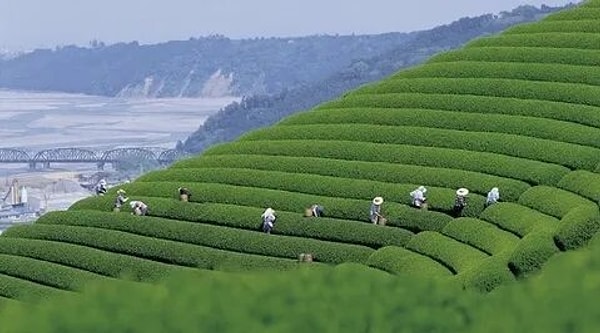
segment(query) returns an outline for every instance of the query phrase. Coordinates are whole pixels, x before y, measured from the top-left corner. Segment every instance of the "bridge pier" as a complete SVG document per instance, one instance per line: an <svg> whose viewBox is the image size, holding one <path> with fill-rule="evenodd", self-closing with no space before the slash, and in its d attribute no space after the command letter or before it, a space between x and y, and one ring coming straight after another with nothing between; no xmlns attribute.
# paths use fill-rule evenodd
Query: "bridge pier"
<svg viewBox="0 0 600 333"><path fill-rule="evenodd" d="M34 162L30 162L28 163L29 165L29 169L31 170L35 170L36 168L36 163Z"/></svg>

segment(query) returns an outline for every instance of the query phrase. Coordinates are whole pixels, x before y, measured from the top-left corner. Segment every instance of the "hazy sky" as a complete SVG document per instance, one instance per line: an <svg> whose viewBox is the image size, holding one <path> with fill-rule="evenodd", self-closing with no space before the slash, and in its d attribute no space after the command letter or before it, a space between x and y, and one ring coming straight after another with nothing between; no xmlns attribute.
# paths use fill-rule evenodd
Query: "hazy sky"
<svg viewBox="0 0 600 333"><path fill-rule="evenodd" d="M94 38L110 43L136 40L142 43L151 43L211 34L221 34L233 38L261 36L294 36L324 33L334 34L371 33L420 30L447 23L462 17L509 10L523 4L556 6L578 1L558 0L331 0L0 0L0 49L28 49L38 47L52 47L58 44L85 44Z"/></svg>

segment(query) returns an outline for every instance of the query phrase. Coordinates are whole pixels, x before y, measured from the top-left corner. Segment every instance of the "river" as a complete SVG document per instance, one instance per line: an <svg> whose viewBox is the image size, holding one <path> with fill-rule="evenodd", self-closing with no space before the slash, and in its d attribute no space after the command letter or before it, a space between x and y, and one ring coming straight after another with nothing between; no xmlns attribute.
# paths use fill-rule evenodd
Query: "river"
<svg viewBox="0 0 600 333"><path fill-rule="evenodd" d="M48 93L0 90L0 148L17 147L32 150L60 147L112 148L119 146L148 146L172 148L178 140L183 140L194 131L211 115L227 104L239 99L234 97L210 98L126 99L59 93Z"/></svg>

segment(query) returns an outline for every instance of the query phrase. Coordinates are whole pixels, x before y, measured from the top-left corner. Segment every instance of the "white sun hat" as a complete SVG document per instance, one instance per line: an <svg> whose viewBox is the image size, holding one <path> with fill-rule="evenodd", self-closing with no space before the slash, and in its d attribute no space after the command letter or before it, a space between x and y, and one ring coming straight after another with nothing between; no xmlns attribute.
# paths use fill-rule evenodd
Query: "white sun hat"
<svg viewBox="0 0 600 333"><path fill-rule="evenodd" d="M427 190L424 186L419 186L417 190L418 190L424 193L428 191Z"/></svg>
<svg viewBox="0 0 600 333"><path fill-rule="evenodd" d="M271 208L269 208L271 207L267 208L261 216L263 217L271 215L275 215L275 211Z"/></svg>
<svg viewBox="0 0 600 333"><path fill-rule="evenodd" d="M373 202L373 204L377 205L381 205L384 201L385 200L381 197L375 197L372 202Z"/></svg>
<svg viewBox="0 0 600 333"><path fill-rule="evenodd" d="M456 191L456 195L460 196L464 196L468 195L469 191L468 189L464 188L460 188Z"/></svg>

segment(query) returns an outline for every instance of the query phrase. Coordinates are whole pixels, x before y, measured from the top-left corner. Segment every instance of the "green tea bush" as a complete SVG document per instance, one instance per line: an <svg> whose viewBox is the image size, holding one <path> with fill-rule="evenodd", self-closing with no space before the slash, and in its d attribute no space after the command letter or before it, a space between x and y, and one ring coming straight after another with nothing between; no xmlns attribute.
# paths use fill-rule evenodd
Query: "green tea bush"
<svg viewBox="0 0 600 333"><path fill-rule="evenodd" d="M462 60L451 62L434 62L423 65L399 72L391 77L388 82L396 79L415 78L494 78L539 81L582 84L596 85L600 85L600 69L596 66L585 66L581 65L515 62L485 61L471 61Z"/></svg>
<svg viewBox="0 0 600 333"><path fill-rule="evenodd" d="M561 11L550 15L545 18L546 21L563 21L561 20L567 21L580 20L597 19L600 15L600 8L587 8L583 7L581 8L572 9L565 11Z"/></svg>
<svg viewBox="0 0 600 333"><path fill-rule="evenodd" d="M398 228L381 227L355 221L336 219L324 217L316 219L302 217L301 214L277 210L278 223L272 234L313 238L336 242L349 243L368 246L374 248L390 245L404 246L413 235L410 231ZM223 226L256 231L260 223L260 216L265 209L260 208L208 203L185 203L166 198L148 197L136 197L151 206L150 216L156 217ZM62 223L78 225L78 223L88 223L92 217L81 221L76 214L57 213L49 218L40 218L37 223L46 223L53 224ZM105 210L99 206L88 206L87 208ZM104 212L97 212L98 216L105 217ZM91 210L85 214L92 214Z"/></svg>
<svg viewBox="0 0 600 333"><path fill-rule="evenodd" d="M521 194L530 187L526 182L480 173L454 169L428 167L422 166L373 162L351 161L322 158L306 157L254 155L208 155L201 158L192 159L162 172L152 172L140 177L137 181L147 181L165 179L176 170L193 170L192 172L201 172L202 168L244 168L273 171L316 174L326 176L371 180L390 183L405 184L411 183L422 184L438 187L454 188L467 187L471 192L486 195L491 188L498 187L502 189L503 198L508 201L516 201Z"/></svg>
<svg viewBox="0 0 600 333"><path fill-rule="evenodd" d="M415 235L407 245L407 249L420 253L436 260L442 263L453 270L453 272L460 273L470 268L480 264L484 259L490 257L483 252L475 248L438 233L426 231Z"/></svg>
<svg viewBox="0 0 600 333"><path fill-rule="evenodd" d="M536 226L541 225L546 225L555 226L560 222L557 218L547 215L530 208L518 204L501 202L492 205L484 210L480 217L482 219L496 225L500 228L513 233L518 236L523 237L533 231Z"/></svg>
<svg viewBox="0 0 600 333"><path fill-rule="evenodd" d="M187 271L191 269L128 256L77 245L65 243L31 239L7 237L4 233L0 238L0 253L10 255L27 257L75 268L110 277L119 278L126 276L135 281L156 281L175 271Z"/></svg>
<svg viewBox="0 0 600 333"><path fill-rule="evenodd" d="M600 106L599 87L590 85L552 82L533 81L509 79L479 78L435 78L389 79L365 86L351 93L352 96L363 94L412 93L453 94L461 94L483 96L505 97L523 99L545 100L549 101ZM597 42L600 44L600 37Z"/></svg>
<svg viewBox="0 0 600 333"><path fill-rule="evenodd" d="M4 297L21 301L30 302L38 301L41 299L49 299L69 293L63 290L51 287L36 283L23 279L16 278L11 276L0 274L0 295Z"/></svg>
<svg viewBox="0 0 600 333"><path fill-rule="evenodd" d="M600 174L581 170L577 170L568 174L558 183L558 187L580 195L595 202L600 202Z"/></svg>
<svg viewBox="0 0 600 333"><path fill-rule="evenodd" d="M469 132L444 129L417 127L370 125L366 124L318 124L316 125L300 125L276 126L252 132L242 137L239 141L294 140L313 140L354 141L389 144L435 147L494 153L558 164L575 169L584 169L592 171L600 161L600 149L592 147L529 137L500 133L478 132ZM600 137L600 129L595 132L596 138Z"/></svg>
<svg viewBox="0 0 600 333"><path fill-rule="evenodd" d="M481 38L467 44L467 47L519 47L546 47L584 49L600 49L600 35L596 34L576 33L565 33L551 32L549 33L515 34L509 34L498 36Z"/></svg>
<svg viewBox="0 0 600 333"><path fill-rule="evenodd" d="M578 207L571 210L562 218L554 236L554 240L558 248L563 251L568 250L572 250L584 246L600 229L600 213L598 206L590 205Z"/></svg>
<svg viewBox="0 0 600 333"><path fill-rule="evenodd" d="M539 270L550 257L559 252L559 250L554 243L553 236L556 226L545 225L541 225L532 232L526 235L518 244L510 256L508 266L512 273L519 278L526 277Z"/></svg>
<svg viewBox="0 0 600 333"><path fill-rule="evenodd" d="M362 200L335 198L272 190L219 184L199 183L185 184L193 193L191 202L208 202L225 204L266 208L271 207L276 210L303 213L305 208L315 203L319 203L325 207L325 216L348 220L369 222L369 211L372 200ZM423 211L392 202L388 202L383 205L382 211L388 220L387 225L405 228L416 232L424 230L441 230L453 218L443 213L431 211ZM127 191L129 196L133 198L137 196L176 198L176 189L181 186L181 182L155 182L149 183L137 182L123 186ZM74 204L71 209L111 210L112 200L110 194L102 198L91 198L82 200ZM176 212L166 211L164 217L175 218ZM152 210L150 206L150 214L153 215ZM259 215L255 217L259 219Z"/></svg>
<svg viewBox="0 0 600 333"><path fill-rule="evenodd" d="M297 265L295 261L291 260L230 252L183 243L147 237L116 231L94 228L58 225L33 224L35 225L20 226L11 228L5 232L8 237L16 237L54 241L86 246L116 253L125 254L164 263L189 267L208 269L217 269L221 263L234 263L241 269L280 268L289 268ZM369 253L364 254L364 261L368 258Z"/></svg>
<svg viewBox="0 0 600 333"><path fill-rule="evenodd" d="M570 170L565 167L537 161L491 153L464 151L466 150L432 147L420 147L408 145L397 145L342 141L292 140L277 141L269 140L267 141L257 141L235 142L212 148L204 153L206 155L253 154L266 155L316 157L374 162L381 162L418 165L443 168L460 169L511 178L535 184L545 184L552 185L558 183Z"/></svg>
<svg viewBox="0 0 600 333"><path fill-rule="evenodd" d="M466 244L470 245L491 255L497 254L505 250L512 249L515 247L519 240L517 236L501 229L494 225L484 221L472 218L460 218L452 221L443 229L441 233L447 236Z"/></svg>
<svg viewBox="0 0 600 333"><path fill-rule="evenodd" d="M408 108L429 109L476 113L478 114L485 113L515 115L544 118L560 120L577 123L594 127L600 127L600 113L598 107L579 104L556 102L545 100L521 99L502 97L449 94L419 93L405 93L391 93L375 95L369 94L357 94L349 95L345 98L322 104L319 109L346 108Z"/></svg>
<svg viewBox="0 0 600 333"><path fill-rule="evenodd" d="M199 278L195 276L173 276L159 286L131 286L120 283L94 285L85 293L77 297L62 297L36 307L18 307L2 313L3 333L96 332L160 333L167 332L288 332L376 332L380 333L433 332L466 332L467 324L473 320L470 314L472 308L461 291L441 281L394 276L378 270L346 265L340 269L292 271L287 274L276 273Z"/></svg>
<svg viewBox="0 0 600 333"><path fill-rule="evenodd" d="M118 218L110 212L85 212L67 212L48 217L38 223L45 224L83 226L120 231L159 239L163 239L229 251L262 255L270 257L279 257L296 259L300 253L312 253L316 260L329 263L356 262L365 262L373 250L360 246L348 244L335 243L299 237L267 235L263 233L204 224L183 222L152 217L141 218L127 214L117 214Z"/></svg>
<svg viewBox="0 0 600 333"><path fill-rule="evenodd" d="M498 287L503 285L507 285L515 281L515 277L508 267L508 259L512 251L505 251L491 257L484 259L482 263L460 274L455 276L455 280L466 290L472 290L480 292L489 292Z"/></svg>
<svg viewBox="0 0 600 333"><path fill-rule="evenodd" d="M547 186L537 186L529 189L520 197L518 203L524 206L530 207L541 212L558 218L563 218L571 209L581 206L595 206L594 203L576 194L563 190Z"/></svg>
<svg viewBox="0 0 600 333"><path fill-rule="evenodd" d="M405 274L415 276L420 276L430 278L439 278L452 276L452 273L444 266L430 258L403 248L394 246L388 246L378 250L370 256L367 265L395 274Z"/></svg>
<svg viewBox="0 0 600 333"><path fill-rule="evenodd" d="M80 289L86 284L92 281L96 281L107 278L91 272L49 262L25 257L2 254L0 254L0 274L8 275L18 278L25 279L37 283L56 288L75 291Z"/></svg>
<svg viewBox="0 0 600 333"><path fill-rule="evenodd" d="M410 192L414 190L419 184L397 184L366 180L315 175L310 174L235 168L203 168L199 169L174 169L157 172L142 178L138 182L177 181L189 183L197 182L225 184L258 188L264 188L331 197L349 198L369 201L376 196L382 196L390 202L395 202L407 205L411 204ZM455 189L450 189L430 187L428 194L429 206L431 210L446 212L452 212L455 195ZM477 216L482 212L485 199L481 196L474 194L470 196L469 206L465 210L466 216Z"/></svg>
<svg viewBox="0 0 600 333"><path fill-rule="evenodd" d="M569 122L550 119L512 115L480 113L473 113L425 109L391 108L364 108L317 109L311 112L298 113L282 121L278 125L331 124L352 124L350 123L397 126L433 127L443 129L450 129L466 131L505 133L576 144L600 148L598 137L600 130L596 128Z"/></svg>
<svg viewBox="0 0 600 333"><path fill-rule="evenodd" d="M600 65L600 51L596 50L576 49L545 47L523 47L518 46L514 47L473 47L465 48L445 53L441 53L432 57L427 63L463 61L507 62L520 62L534 65L538 63L560 64L564 64L588 66L596 66Z"/></svg>
<svg viewBox="0 0 600 333"><path fill-rule="evenodd" d="M510 28L503 33L504 35L517 34L546 33L554 32L565 33L600 33L600 22L596 16L594 19L584 19L580 18L576 20L568 21L570 20L562 20L557 22L551 21L538 22L534 23L515 26Z"/></svg>

